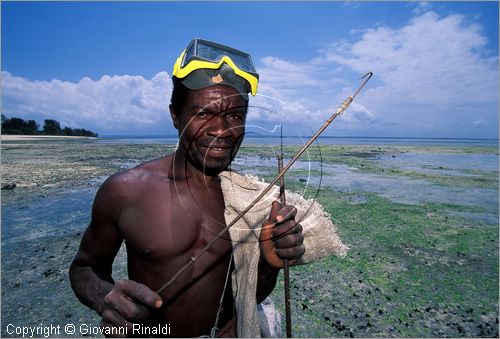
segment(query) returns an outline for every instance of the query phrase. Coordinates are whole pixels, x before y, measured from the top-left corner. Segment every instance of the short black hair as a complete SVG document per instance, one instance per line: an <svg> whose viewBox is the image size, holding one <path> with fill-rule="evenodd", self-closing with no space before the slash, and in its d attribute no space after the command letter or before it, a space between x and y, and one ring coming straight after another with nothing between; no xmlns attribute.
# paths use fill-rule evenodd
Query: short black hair
<svg viewBox="0 0 500 339"><path fill-rule="evenodd" d="M182 114L182 107L187 99L190 89L183 85L180 79L174 76L172 78L173 87L171 97L171 105L174 110L177 114ZM249 112L248 111L248 100L244 100L245 102L245 111Z"/></svg>
<svg viewBox="0 0 500 339"><path fill-rule="evenodd" d="M185 86L182 84L181 80L176 77L172 77L173 89L172 88L171 101L171 105L174 110L177 114L181 114L182 110L182 107L185 102L186 101L189 89Z"/></svg>

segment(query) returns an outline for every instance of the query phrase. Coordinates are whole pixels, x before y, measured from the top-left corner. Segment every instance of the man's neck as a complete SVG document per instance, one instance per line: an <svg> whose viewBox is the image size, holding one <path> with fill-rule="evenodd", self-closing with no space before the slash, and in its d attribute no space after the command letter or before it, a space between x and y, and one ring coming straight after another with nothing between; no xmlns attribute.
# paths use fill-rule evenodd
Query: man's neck
<svg viewBox="0 0 500 339"><path fill-rule="evenodd" d="M181 151L177 150L172 156L172 162L169 169L168 174L169 179L174 180L190 180L203 183L210 185L215 184L219 184L219 180L218 175L208 175L201 170L194 166L186 159L185 154Z"/></svg>

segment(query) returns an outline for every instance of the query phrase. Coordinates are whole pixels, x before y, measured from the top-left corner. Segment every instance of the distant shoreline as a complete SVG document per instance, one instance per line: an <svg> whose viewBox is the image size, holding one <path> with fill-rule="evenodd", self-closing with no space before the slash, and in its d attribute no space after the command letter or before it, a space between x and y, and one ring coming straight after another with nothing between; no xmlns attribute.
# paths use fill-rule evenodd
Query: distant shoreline
<svg viewBox="0 0 500 339"><path fill-rule="evenodd" d="M362 145L411 146L460 146L499 147L498 139L482 139L424 138L366 137L339 137L321 136L317 139L319 144L328 145L353 145L357 144ZM121 135L99 135L99 137L73 136L47 135L12 135L1 135L1 142L21 142L26 141L31 142L54 141L94 141L100 144L114 143L119 144L163 144L174 145L178 143L178 136L161 136L157 135L145 136ZM275 136L261 136L247 135L243 145L246 146L255 144L276 145L282 142L286 145L295 146L303 144L309 137L289 136L283 136L283 139Z"/></svg>
<svg viewBox="0 0 500 339"><path fill-rule="evenodd" d="M75 136L43 135L1 135L1 141L33 141L40 140L59 139L63 140L68 139L97 139L97 137Z"/></svg>

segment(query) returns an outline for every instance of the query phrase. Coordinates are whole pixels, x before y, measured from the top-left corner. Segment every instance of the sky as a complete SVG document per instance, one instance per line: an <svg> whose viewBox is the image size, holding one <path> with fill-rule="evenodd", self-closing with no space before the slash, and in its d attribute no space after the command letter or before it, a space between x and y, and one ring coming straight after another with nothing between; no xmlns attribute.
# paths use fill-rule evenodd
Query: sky
<svg viewBox="0 0 500 339"><path fill-rule="evenodd" d="M498 54L499 11L498 2L168 2L16 2L1 1L1 65L2 113L8 117L34 119L42 125L44 119L56 119L64 126L89 129L103 135L176 135L168 110L171 88L171 72L175 60L192 38L202 38L223 43L251 54L260 77L258 96L251 99L246 131L256 134L265 134L281 124L285 135L311 135L360 84L359 77L371 70L375 75L344 115L338 118L323 134L329 136L408 137L419 138L498 138L499 83Z"/></svg>

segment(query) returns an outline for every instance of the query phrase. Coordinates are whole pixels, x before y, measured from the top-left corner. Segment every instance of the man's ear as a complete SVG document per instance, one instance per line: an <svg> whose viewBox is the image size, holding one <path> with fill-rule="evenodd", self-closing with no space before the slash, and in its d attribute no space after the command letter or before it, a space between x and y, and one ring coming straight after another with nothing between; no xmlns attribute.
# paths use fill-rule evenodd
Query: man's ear
<svg viewBox="0 0 500 339"><path fill-rule="evenodd" d="M171 103L169 106L169 109L170 113L173 123L174 127L177 129L178 129L179 121L179 117L177 113Z"/></svg>

